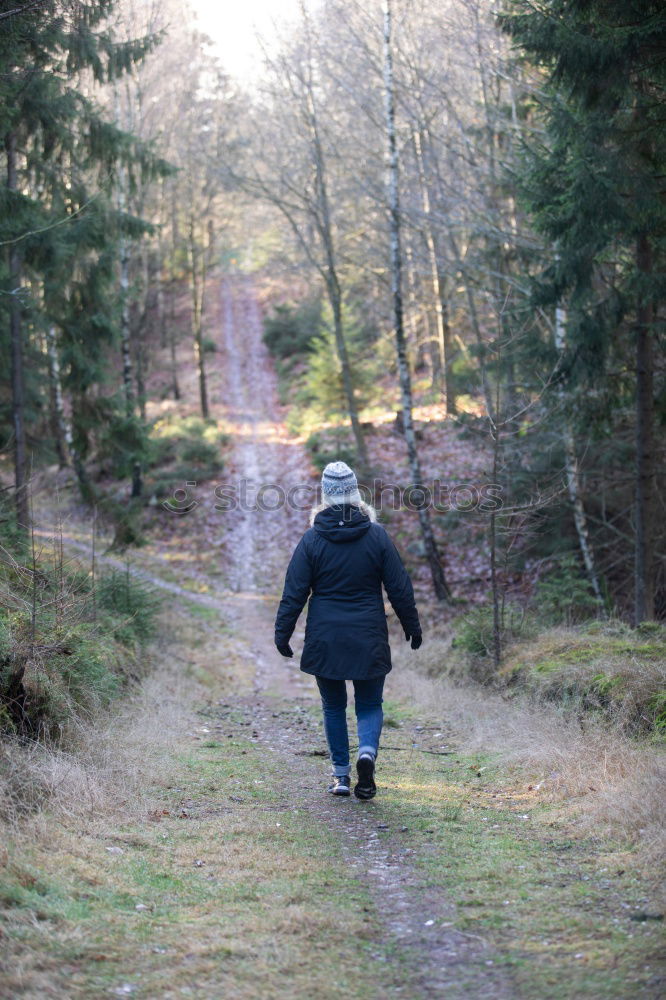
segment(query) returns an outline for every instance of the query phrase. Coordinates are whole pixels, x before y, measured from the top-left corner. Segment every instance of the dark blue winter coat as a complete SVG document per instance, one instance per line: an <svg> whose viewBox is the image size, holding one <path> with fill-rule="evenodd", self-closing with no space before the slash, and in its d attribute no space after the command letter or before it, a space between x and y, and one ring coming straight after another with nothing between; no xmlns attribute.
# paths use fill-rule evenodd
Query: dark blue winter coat
<svg viewBox="0 0 666 1000"><path fill-rule="evenodd" d="M362 679L384 675L391 670L391 658L382 592L382 583L405 632L411 635L421 631L411 580L392 541L383 527L373 522L354 505L327 507L315 516L313 527L306 531L295 549L287 570L284 588L275 623L275 641L278 646L289 642L298 618L309 596L304 648L300 666L305 672L332 679Z"/></svg>

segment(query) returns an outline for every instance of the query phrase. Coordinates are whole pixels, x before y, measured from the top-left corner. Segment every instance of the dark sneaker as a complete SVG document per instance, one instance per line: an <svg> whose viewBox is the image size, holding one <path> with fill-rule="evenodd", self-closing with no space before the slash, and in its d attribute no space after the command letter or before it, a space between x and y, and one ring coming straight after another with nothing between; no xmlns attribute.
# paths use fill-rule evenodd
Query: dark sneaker
<svg viewBox="0 0 666 1000"><path fill-rule="evenodd" d="M332 782L328 789L331 794L339 796L350 796L350 775L346 775L336 776L335 774L332 778Z"/></svg>
<svg viewBox="0 0 666 1000"><path fill-rule="evenodd" d="M374 780L375 766L375 759L369 754L364 754L358 758L356 766L357 769L358 781L354 788L354 793L357 798L364 800L368 800L374 797L376 793L376 785Z"/></svg>

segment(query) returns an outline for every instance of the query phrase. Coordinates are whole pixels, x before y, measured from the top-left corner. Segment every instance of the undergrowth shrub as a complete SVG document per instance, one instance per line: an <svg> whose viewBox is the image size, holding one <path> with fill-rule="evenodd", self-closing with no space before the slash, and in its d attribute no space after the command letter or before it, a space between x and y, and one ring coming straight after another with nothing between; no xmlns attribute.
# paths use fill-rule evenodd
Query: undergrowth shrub
<svg viewBox="0 0 666 1000"><path fill-rule="evenodd" d="M494 626L492 605L484 604L470 610L456 622L455 635L452 644L453 648L463 654L469 674L476 680L489 681L496 675L492 660L494 645ZM508 604L502 609L500 634L501 646L504 648L519 637L530 635L534 624L525 616L524 609L514 604Z"/></svg>
<svg viewBox="0 0 666 1000"><path fill-rule="evenodd" d="M323 309L320 326L311 342L304 369L298 380L295 393L292 420L296 419L300 431L306 433L320 427L323 422L348 423L348 403L343 381L342 368L338 355L331 311L327 306ZM343 305L343 322L351 382L359 408L372 406L382 401L385 393L381 378L392 361L392 353L388 351L388 339L379 339L376 329L364 322L353 305Z"/></svg>
<svg viewBox="0 0 666 1000"><path fill-rule="evenodd" d="M596 598L591 588L589 581L583 574L577 560L571 555L565 555L558 560L558 564L536 586L532 603L539 620L545 625L556 625L560 624L573 625L597 616L604 611L603 603Z"/></svg>
<svg viewBox="0 0 666 1000"><path fill-rule="evenodd" d="M10 607L0 626L0 733L62 743L78 718L89 718L108 705L128 684L140 678L145 671L143 650L154 633L158 602L151 590L127 572L103 571L95 582L86 567L64 561L55 540L52 553L35 554L35 564L16 561L4 547L0 561L0 579L6 602Z"/></svg>
<svg viewBox="0 0 666 1000"><path fill-rule="evenodd" d="M307 353L312 339L317 332L321 319L321 301L317 297L297 304L285 304L276 306L272 315L267 317L264 322L263 340L273 356L287 362L292 362Z"/></svg>
<svg viewBox="0 0 666 1000"><path fill-rule="evenodd" d="M146 543L142 521L144 502L142 498L126 498L120 499L110 494L106 494L97 498L97 506L100 519L112 527L113 531L113 541L110 549L117 551L123 551L130 547L139 547Z"/></svg>
<svg viewBox="0 0 666 1000"><path fill-rule="evenodd" d="M119 408L111 411L97 434L97 457L105 471L115 479L123 479L131 477L136 463L145 467L149 453L149 431L144 421L135 415L128 415Z"/></svg>
<svg viewBox="0 0 666 1000"><path fill-rule="evenodd" d="M159 600L152 590L132 576L128 569L124 572L113 569L106 572L100 580L97 597L99 608L109 613L109 621L113 629L113 634L117 641L129 647L145 644L154 637L156 617L159 606Z"/></svg>
<svg viewBox="0 0 666 1000"><path fill-rule="evenodd" d="M306 441L305 445L313 464L321 474L328 463L336 461L342 461L353 467L357 464L357 456L345 428L341 430L335 428L325 432L317 431L310 434Z"/></svg>
<svg viewBox="0 0 666 1000"><path fill-rule="evenodd" d="M193 416L181 418L171 415L156 422L151 430L149 468L146 485L146 494L161 499L172 495L174 489L189 481L203 481L215 478L224 469L224 450L229 442L229 435L222 429L217 421Z"/></svg>
<svg viewBox="0 0 666 1000"><path fill-rule="evenodd" d="M444 671L454 677L467 678L502 690L505 696L518 697L524 694L537 701L555 703L562 710L575 718L597 717L613 724L628 735L663 739L666 734L666 627L654 622L634 629L622 621L593 619L579 624L546 626L553 608L547 608L543 619L513 604L505 606L501 633L502 660L498 669L493 662L493 618L491 605L477 606L454 622L451 651L442 662L432 664L429 672L435 675Z"/></svg>
<svg viewBox="0 0 666 1000"><path fill-rule="evenodd" d="M273 355L279 378L280 401L291 406L285 422L291 433L310 435L326 423L340 424L344 434L349 415L337 345L332 311L330 305L319 300L306 300L298 304L278 306L264 324L264 341ZM389 338L380 336L375 326L366 319L365 312L351 301L345 301L342 307L342 320L351 381L359 407L371 407L385 401L382 377L393 363L393 347ZM355 453L351 451L347 453L352 461Z"/></svg>

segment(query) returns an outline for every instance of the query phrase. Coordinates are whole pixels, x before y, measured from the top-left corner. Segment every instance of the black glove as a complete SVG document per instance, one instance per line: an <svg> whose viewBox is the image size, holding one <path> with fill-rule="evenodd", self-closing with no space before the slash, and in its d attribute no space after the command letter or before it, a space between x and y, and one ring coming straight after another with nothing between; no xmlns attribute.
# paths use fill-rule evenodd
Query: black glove
<svg viewBox="0 0 666 1000"><path fill-rule="evenodd" d="M422 644L422 632L420 631L411 634L406 630L404 630L405 638L408 642L411 638L411 648L416 651Z"/></svg>
<svg viewBox="0 0 666 1000"><path fill-rule="evenodd" d="M288 658L292 658L294 654L292 649L288 642L280 645L276 644L279 653L284 657Z"/></svg>

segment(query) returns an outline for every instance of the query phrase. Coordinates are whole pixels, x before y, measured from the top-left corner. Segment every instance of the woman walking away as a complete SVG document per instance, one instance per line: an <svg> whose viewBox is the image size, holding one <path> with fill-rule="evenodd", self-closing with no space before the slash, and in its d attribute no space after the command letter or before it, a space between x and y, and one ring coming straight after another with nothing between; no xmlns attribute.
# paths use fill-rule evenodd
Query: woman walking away
<svg viewBox="0 0 666 1000"><path fill-rule="evenodd" d="M346 713L347 697L346 680L353 681L359 745L356 767L358 779L354 789L357 799L372 799L376 793L374 774L383 720L382 699L385 676L391 669L391 658L382 592L382 583L413 650L421 645L422 635L412 584L396 549L382 525L377 524L375 511L360 498L355 473L343 462L328 463L322 475L322 504L312 511L311 525L299 542L290 561L275 624L275 644L284 657L294 656L289 641L306 600L310 597L300 669L315 676L321 696L325 729L332 765L332 782L328 790L335 795L350 796L350 760Z"/></svg>

